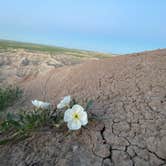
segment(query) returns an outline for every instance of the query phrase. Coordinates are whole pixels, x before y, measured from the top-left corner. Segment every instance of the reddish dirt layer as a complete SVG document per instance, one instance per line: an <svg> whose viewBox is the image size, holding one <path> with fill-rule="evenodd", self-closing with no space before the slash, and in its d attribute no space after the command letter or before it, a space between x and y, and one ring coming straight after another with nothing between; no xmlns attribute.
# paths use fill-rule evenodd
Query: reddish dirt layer
<svg viewBox="0 0 166 166"><path fill-rule="evenodd" d="M29 105L31 99L37 99L51 101L51 103L56 105L61 98L66 95L71 95L84 106L86 102L91 99L95 101L93 106L90 111L99 116L108 117L101 121L91 122L84 128L65 137L66 128L62 131L56 131L56 129L35 134L30 138L20 143L10 146L1 146L0 165L17 165L24 166L28 165L51 166L55 165L60 166L89 166L93 165L98 166L131 166L153 166L166 165L166 51L161 54L152 52L132 55L115 57L106 60L92 61L71 67L64 67L52 70L36 78L29 78L29 80L22 81L21 86L24 87L26 100L25 104Z"/></svg>

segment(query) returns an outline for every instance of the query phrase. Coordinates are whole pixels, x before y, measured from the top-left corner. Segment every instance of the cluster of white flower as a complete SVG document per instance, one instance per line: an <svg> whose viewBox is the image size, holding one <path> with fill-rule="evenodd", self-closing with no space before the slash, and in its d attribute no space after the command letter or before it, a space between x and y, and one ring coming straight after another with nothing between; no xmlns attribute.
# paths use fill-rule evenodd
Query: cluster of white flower
<svg viewBox="0 0 166 166"><path fill-rule="evenodd" d="M36 108L41 109L49 109L50 105L50 103L45 102L37 100L32 100L32 103Z"/></svg>
<svg viewBox="0 0 166 166"><path fill-rule="evenodd" d="M88 118L87 113L81 105L75 104L70 108L71 98L70 96L65 96L60 102L57 106L57 109L62 109L67 108L67 109L64 113L64 122L67 122L67 125L70 130L77 130L81 128L81 126L83 126L87 125L88 121ZM45 109L49 109L51 104L46 102L44 102L37 100L33 100L32 103L36 108Z"/></svg>
<svg viewBox="0 0 166 166"><path fill-rule="evenodd" d="M85 109L81 106L77 104L76 105L72 105L74 106L70 109L67 109L64 115L64 121L67 122L67 125L70 130L77 130L81 128L81 126L85 126L88 123L87 112L83 110Z"/></svg>
<svg viewBox="0 0 166 166"><path fill-rule="evenodd" d="M58 109L63 109L61 108L69 107L70 101L71 103L71 97L69 96L65 96L60 102L57 106Z"/></svg>

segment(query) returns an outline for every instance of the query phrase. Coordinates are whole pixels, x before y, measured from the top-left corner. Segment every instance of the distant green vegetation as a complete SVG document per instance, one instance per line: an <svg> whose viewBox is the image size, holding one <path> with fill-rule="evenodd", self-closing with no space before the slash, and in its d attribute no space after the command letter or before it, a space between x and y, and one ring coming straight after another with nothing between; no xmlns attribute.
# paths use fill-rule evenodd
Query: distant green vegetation
<svg viewBox="0 0 166 166"><path fill-rule="evenodd" d="M6 50L11 48L14 49L24 49L32 51L39 51L54 52L63 52L69 50L61 47L56 47L44 45L37 44L27 43L20 42L10 41L4 40L0 40L0 49L6 49Z"/></svg>
<svg viewBox="0 0 166 166"><path fill-rule="evenodd" d="M0 87L0 113L9 106L11 106L17 99L21 97L22 91L23 90L21 90L17 87L9 86L5 88Z"/></svg>
<svg viewBox="0 0 166 166"><path fill-rule="evenodd" d="M34 51L46 52L52 54L65 54L70 55L81 58L83 57L88 58L88 57L101 58L108 58L112 56L112 54L108 54L102 53L91 51L81 50L75 49L71 49L60 47L44 45L39 44L27 43L13 41L5 40L0 40L0 52L9 51L13 50L14 49L24 49L24 50L33 52Z"/></svg>

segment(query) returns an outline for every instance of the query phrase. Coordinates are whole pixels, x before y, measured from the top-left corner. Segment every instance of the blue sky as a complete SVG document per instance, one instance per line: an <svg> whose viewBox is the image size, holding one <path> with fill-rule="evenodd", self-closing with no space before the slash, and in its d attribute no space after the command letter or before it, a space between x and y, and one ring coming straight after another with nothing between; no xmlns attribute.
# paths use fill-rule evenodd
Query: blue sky
<svg viewBox="0 0 166 166"><path fill-rule="evenodd" d="M166 48L166 0L46 0L48 1L40 0L0 0L0 39L6 39L38 43L74 48L93 50L103 52L124 53L128 53L161 48Z"/></svg>

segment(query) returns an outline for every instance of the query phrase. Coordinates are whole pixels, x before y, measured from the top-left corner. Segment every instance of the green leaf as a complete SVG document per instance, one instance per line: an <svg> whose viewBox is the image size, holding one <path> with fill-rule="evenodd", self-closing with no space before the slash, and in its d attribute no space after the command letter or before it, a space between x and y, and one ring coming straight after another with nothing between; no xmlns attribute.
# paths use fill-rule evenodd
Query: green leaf
<svg viewBox="0 0 166 166"><path fill-rule="evenodd" d="M9 121L9 123L16 129L21 129L21 126L19 122L14 120Z"/></svg>
<svg viewBox="0 0 166 166"><path fill-rule="evenodd" d="M10 142L11 140L12 142L12 138L7 138L9 139L4 139L0 141L0 145L4 145Z"/></svg>
<svg viewBox="0 0 166 166"><path fill-rule="evenodd" d="M93 104L93 100L90 100L87 104L86 108L84 109L87 111L91 108Z"/></svg>

